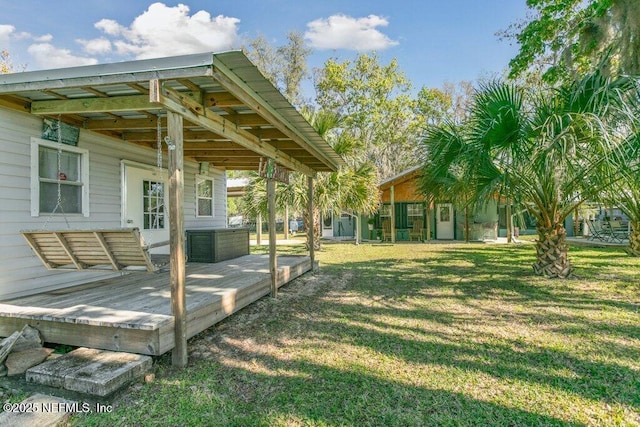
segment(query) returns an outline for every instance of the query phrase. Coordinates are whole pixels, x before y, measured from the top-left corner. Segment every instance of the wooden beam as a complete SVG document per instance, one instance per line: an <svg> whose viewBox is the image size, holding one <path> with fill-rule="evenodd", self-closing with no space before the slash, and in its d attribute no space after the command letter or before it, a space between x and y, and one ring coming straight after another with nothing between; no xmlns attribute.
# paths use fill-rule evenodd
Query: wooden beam
<svg viewBox="0 0 640 427"><path fill-rule="evenodd" d="M31 103L31 113L36 115L49 114L67 114L95 112L118 112L144 110L158 110L163 108L161 104L157 103L150 103L148 95L133 95L131 96L125 96L106 98L87 98L63 100L57 100L35 101Z"/></svg>
<svg viewBox="0 0 640 427"><path fill-rule="evenodd" d="M276 245L276 222L275 215L276 211L275 200L275 180L272 178L267 178L266 186L268 203L269 251L269 264L271 276L271 298L277 298L277 287L278 279Z"/></svg>
<svg viewBox="0 0 640 427"><path fill-rule="evenodd" d="M216 79L225 89L243 102L243 103L254 111L259 111L261 116L267 120L289 137L323 162L330 170L337 170L338 166L316 147L311 144L297 132L296 128L284 118L274 109L264 102L259 101L260 97L255 94L251 88L223 64L216 62L214 66L213 75Z"/></svg>
<svg viewBox="0 0 640 427"><path fill-rule="evenodd" d="M309 251L312 272L314 271L315 265L314 231L315 226L314 209L313 199L314 195L313 186L313 177L307 177L307 195L308 201L307 205L309 220L308 228L307 233L308 233Z"/></svg>
<svg viewBox="0 0 640 427"><path fill-rule="evenodd" d="M396 239L395 216L395 187L393 184L390 188L390 207L391 213L390 211L391 219L391 243L395 243Z"/></svg>
<svg viewBox="0 0 640 427"><path fill-rule="evenodd" d="M263 156L274 159L277 163L289 169L297 171L309 176L315 175L315 171L289 155L277 150L271 145L262 141L254 135L228 122L225 118L206 109L200 104L172 90L165 88L160 100L168 110L181 114L184 118L213 132L228 136L230 140Z"/></svg>
<svg viewBox="0 0 640 427"><path fill-rule="evenodd" d="M209 92L204 95L203 100L205 107L217 107L221 108L228 107L236 107L243 106L244 103L231 94L227 92Z"/></svg>
<svg viewBox="0 0 640 427"><path fill-rule="evenodd" d="M184 171L182 134L183 130L183 121L182 116L170 111L167 117L168 135L174 147L169 149L169 223L170 245L170 271L171 305L174 318L174 347L172 351L172 365L179 367L187 366L187 334L185 282L186 278L184 248L184 210L183 206L184 194Z"/></svg>
<svg viewBox="0 0 640 427"><path fill-rule="evenodd" d="M238 148L233 150L188 150L190 151L185 150L185 155L192 156L202 157L221 158L258 158L263 157L258 154L250 150L241 148Z"/></svg>
<svg viewBox="0 0 640 427"><path fill-rule="evenodd" d="M98 113L140 111L140 110L151 111L163 109L163 107L160 103L150 102L148 95L128 95L130 96L99 97L36 101L31 102L31 112L36 115L53 114ZM198 103L201 98L201 94L192 92L182 92L181 96L192 98Z"/></svg>
<svg viewBox="0 0 640 427"><path fill-rule="evenodd" d="M155 129L157 125L157 116L153 116L148 118L130 119L102 119L86 120L84 127L89 130L99 131L102 130L112 130L117 131L137 129ZM147 99L148 99L148 95L140 95Z"/></svg>
<svg viewBox="0 0 640 427"><path fill-rule="evenodd" d="M257 214L256 223L256 244L261 246L262 242L262 215L259 211Z"/></svg>
<svg viewBox="0 0 640 427"><path fill-rule="evenodd" d="M251 113L244 114L229 114L222 116L227 120L233 124L237 126L246 126L250 127L261 126L267 126L271 124L269 121L257 114Z"/></svg>

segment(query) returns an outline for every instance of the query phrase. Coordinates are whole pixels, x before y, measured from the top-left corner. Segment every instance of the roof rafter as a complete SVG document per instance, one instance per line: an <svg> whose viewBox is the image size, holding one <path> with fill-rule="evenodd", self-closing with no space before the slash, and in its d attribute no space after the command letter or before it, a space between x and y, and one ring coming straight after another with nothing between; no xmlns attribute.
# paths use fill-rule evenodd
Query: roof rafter
<svg viewBox="0 0 640 427"><path fill-rule="evenodd" d="M169 110L182 115L186 120L199 125L213 132L221 135L228 136L230 140L259 154L259 155L268 157L285 167L302 173L308 176L315 176L315 171L289 155L278 150L271 145L261 140L251 133L231 123L225 118L203 107L202 104L196 102L181 93L165 87L161 91L160 98L160 102Z"/></svg>

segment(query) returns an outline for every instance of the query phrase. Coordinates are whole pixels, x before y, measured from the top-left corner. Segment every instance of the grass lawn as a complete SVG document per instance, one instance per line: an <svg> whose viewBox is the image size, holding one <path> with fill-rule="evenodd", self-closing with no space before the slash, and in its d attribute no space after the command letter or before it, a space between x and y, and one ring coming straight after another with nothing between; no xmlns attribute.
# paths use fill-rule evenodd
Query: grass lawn
<svg viewBox="0 0 640 427"><path fill-rule="evenodd" d="M278 300L265 298L189 341L190 360L188 369L174 370L167 355L156 362L157 375L154 383L134 385L128 393L116 400L114 413L77 416L71 420L74 425L235 425L340 426L497 425L640 425L640 260L627 257L620 249L571 248L577 279L549 280L532 276L534 249L530 244L514 245L463 244L436 244L361 245L327 244L317 256L321 264L321 275L306 276L281 289ZM293 252L304 250L300 245L289 250Z"/></svg>

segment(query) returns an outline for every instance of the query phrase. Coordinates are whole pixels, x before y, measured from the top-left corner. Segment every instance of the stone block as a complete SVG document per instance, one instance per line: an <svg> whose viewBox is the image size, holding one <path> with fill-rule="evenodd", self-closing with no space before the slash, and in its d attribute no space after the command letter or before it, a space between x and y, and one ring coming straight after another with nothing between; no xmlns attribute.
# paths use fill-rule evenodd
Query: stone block
<svg viewBox="0 0 640 427"><path fill-rule="evenodd" d="M53 351L53 349L39 347L41 348L32 348L21 351L12 351L7 358L5 362L7 369L7 375L10 376L23 374L28 369L43 362Z"/></svg>
<svg viewBox="0 0 640 427"><path fill-rule="evenodd" d="M142 377L152 367L152 360L149 356L127 353L85 348L79 348L57 359L47 361L28 370L26 376L27 381L39 383L45 385L64 388L71 391L100 396L107 396L129 383Z"/></svg>

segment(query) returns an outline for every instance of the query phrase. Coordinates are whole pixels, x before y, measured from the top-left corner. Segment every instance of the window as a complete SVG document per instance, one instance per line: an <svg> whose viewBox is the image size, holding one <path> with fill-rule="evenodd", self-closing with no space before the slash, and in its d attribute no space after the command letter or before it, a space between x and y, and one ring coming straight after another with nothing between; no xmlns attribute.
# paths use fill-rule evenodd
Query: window
<svg viewBox="0 0 640 427"><path fill-rule="evenodd" d="M143 229L148 230L165 229L164 183L148 180L143 180Z"/></svg>
<svg viewBox="0 0 640 427"><path fill-rule="evenodd" d="M89 216L88 191L88 151L64 144L60 151L57 143L50 143L43 140L32 138L31 151L31 208L32 216L38 216L42 214L81 214L85 216Z"/></svg>
<svg viewBox="0 0 640 427"><path fill-rule="evenodd" d="M423 204L407 204L407 227L412 229L414 221L423 221Z"/></svg>
<svg viewBox="0 0 640 427"><path fill-rule="evenodd" d="M380 207L380 217L386 217L390 218L391 216L391 205L387 204L385 204Z"/></svg>
<svg viewBox="0 0 640 427"><path fill-rule="evenodd" d="M214 189L213 184L213 179L200 176L196 176L196 215L199 217L214 217L213 192Z"/></svg>

